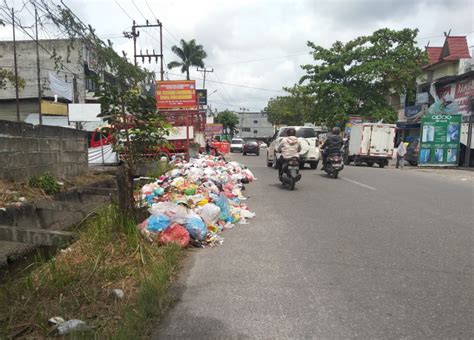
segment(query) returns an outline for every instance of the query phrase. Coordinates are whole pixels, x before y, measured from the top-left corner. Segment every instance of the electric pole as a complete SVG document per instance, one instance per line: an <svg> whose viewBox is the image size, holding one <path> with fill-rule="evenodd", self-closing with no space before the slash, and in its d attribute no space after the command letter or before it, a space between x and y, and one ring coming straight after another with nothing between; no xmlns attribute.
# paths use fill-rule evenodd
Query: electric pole
<svg viewBox="0 0 474 340"><path fill-rule="evenodd" d="M214 72L213 67L212 69L208 69L204 68L203 69L197 68L197 71L202 72L203 72L203 89L205 89L206 73L210 73Z"/></svg>
<svg viewBox="0 0 474 340"><path fill-rule="evenodd" d="M41 88L40 67L40 63L39 48L38 27L38 15L36 5L35 6L35 18L36 40L36 48L37 70L37 74L38 96L38 105L39 121L39 125L42 125L42 110L41 106L42 92Z"/></svg>
<svg viewBox="0 0 474 340"><path fill-rule="evenodd" d="M13 45L14 63L15 83L15 93L16 107L16 111L17 121L21 121L20 115L19 98L19 94L18 73L17 61L16 44L15 23L15 18L14 9L12 8L12 15L13 35Z"/></svg>
<svg viewBox="0 0 474 340"><path fill-rule="evenodd" d="M142 58L142 64L145 60L147 57L150 64L153 57L156 63L158 62L158 58L160 58L160 79L164 81L164 74L163 55L162 32L162 24L158 19L156 24L150 24L147 19L145 25L137 25L135 21L133 21L132 30L131 32L122 32L126 38L133 39L134 47L134 63L136 67L138 65L137 58ZM137 53L136 46L137 38L141 35L137 28L152 28L158 26L160 34L160 53L158 54L153 50L150 54L147 49L145 55L141 50L139 55Z"/></svg>

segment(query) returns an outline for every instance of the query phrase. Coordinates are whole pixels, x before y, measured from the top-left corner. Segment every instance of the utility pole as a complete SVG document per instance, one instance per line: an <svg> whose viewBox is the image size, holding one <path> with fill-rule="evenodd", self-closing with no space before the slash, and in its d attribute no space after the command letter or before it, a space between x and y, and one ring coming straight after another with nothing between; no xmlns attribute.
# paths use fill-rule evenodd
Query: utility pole
<svg viewBox="0 0 474 340"><path fill-rule="evenodd" d="M19 95L18 73L17 61L16 44L15 23L15 15L13 7L11 11L12 13L13 37L13 45L14 63L15 83L15 91L16 107L16 111L17 121L21 120L20 116Z"/></svg>
<svg viewBox="0 0 474 340"><path fill-rule="evenodd" d="M39 121L39 125L42 125L42 110L41 106L42 92L41 88L40 67L39 47L38 28L38 15L36 5L35 6L35 19L36 39L36 43L37 75L38 95L38 105Z"/></svg>
<svg viewBox="0 0 474 340"><path fill-rule="evenodd" d="M133 39L134 47L134 63L136 67L138 65L137 58L142 58L142 64L145 60L147 57L150 64L153 57L156 63L158 62L158 58L160 58L160 79L164 80L163 52L162 33L162 24L158 19L156 24L150 24L147 19L145 25L137 25L135 21L133 21L132 30L131 32L122 32L126 38ZM160 53L158 54L153 50L150 54L147 49L145 55L141 50L139 55L137 54L136 45L137 38L141 35L137 28L152 28L154 27L158 27L160 32Z"/></svg>
<svg viewBox="0 0 474 340"><path fill-rule="evenodd" d="M203 89L205 89L206 73L210 73L214 72L213 67L212 69L208 69L204 68L203 69L197 68L197 71L202 72L203 72Z"/></svg>

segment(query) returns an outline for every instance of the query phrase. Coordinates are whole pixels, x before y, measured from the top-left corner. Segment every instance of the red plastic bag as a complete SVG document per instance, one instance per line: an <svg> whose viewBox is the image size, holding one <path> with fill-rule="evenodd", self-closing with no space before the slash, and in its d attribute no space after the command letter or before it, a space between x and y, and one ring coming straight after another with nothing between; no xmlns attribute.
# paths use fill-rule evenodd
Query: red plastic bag
<svg viewBox="0 0 474 340"><path fill-rule="evenodd" d="M190 240L190 236L187 230L181 225L175 223L161 233L158 239L159 243L165 245L172 243L175 243L184 248L188 245Z"/></svg>

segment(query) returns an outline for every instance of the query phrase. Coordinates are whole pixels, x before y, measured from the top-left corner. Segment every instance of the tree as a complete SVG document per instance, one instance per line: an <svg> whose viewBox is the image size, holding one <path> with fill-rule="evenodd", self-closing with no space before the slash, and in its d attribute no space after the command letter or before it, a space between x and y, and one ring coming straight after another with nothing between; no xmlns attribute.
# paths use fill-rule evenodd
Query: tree
<svg viewBox="0 0 474 340"><path fill-rule="evenodd" d="M306 122L313 122L314 101L315 99L311 96L304 93L301 87L297 85L290 89L284 89L288 92L288 96L279 96L275 98L271 98L268 103L266 108L263 110L267 113L269 122L276 125L302 125Z"/></svg>
<svg viewBox="0 0 474 340"><path fill-rule="evenodd" d="M180 61L172 61L167 65L168 69L176 68L177 67L181 67L181 72L186 74L187 81L191 79L190 78L189 69L191 66L204 67L204 59L208 56L202 45L197 45L195 39L193 39L188 42L182 39L180 40L181 47L174 45L171 50L182 60Z"/></svg>
<svg viewBox="0 0 474 340"><path fill-rule="evenodd" d="M388 103L388 96L393 95L400 95L408 92L416 86L416 78L421 72L421 67L426 57L423 51L416 47L416 36L419 30L413 29L405 29L398 31L385 28L375 31L372 35L359 37L346 43L336 41L328 50L309 41L308 46L312 48L315 64L301 66L307 72L300 81L306 94L314 96L316 104L313 113L313 121L319 121L331 125L343 123L349 115L358 115L374 120L383 119L387 122L394 122L396 118L396 112Z"/></svg>
<svg viewBox="0 0 474 340"><path fill-rule="evenodd" d="M226 137L229 133L232 137L236 131L236 127L239 122L239 119L232 111L226 110L225 111L219 112L216 117L216 122L222 124L226 135Z"/></svg>

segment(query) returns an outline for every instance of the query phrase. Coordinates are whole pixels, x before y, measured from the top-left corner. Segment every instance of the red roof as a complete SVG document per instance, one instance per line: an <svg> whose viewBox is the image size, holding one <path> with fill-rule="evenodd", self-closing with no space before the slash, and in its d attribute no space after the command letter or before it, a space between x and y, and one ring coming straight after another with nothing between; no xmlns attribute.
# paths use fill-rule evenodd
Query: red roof
<svg viewBox="0 0 474 340"><path fill-rule="evenodd" d="M426 51L428 55L428 56L429 63L430 65L438 62L440 58L441 50L442 52L442 47L427 47Z"/></svg>
<svg viewBox="0 0 474 340"><path fill-rule="evenodd" d="M443 47L427 47L426 51L428 55L428 64L424 67L426 68L434 64L436 64L442 61L453 61L465 58L471 58L469 51L467 40L465 36L448 36L445 40Z"/></svg>
<svg viewBox="0 0 474 340"><path fill-rule="evenodd" d="M445 46L448 45L448 56L443 56L443 60L458 60L464 58L469 58L471 57L469 52L467 40L465 36L448 36L445 42Z"/></svg>

